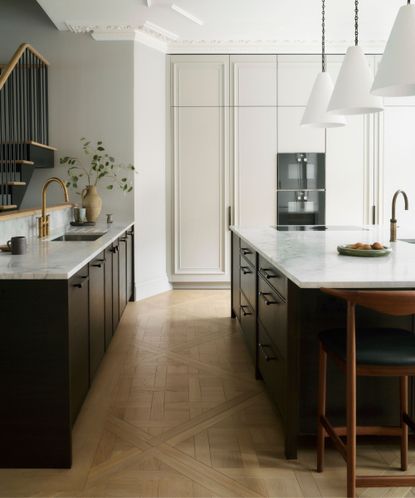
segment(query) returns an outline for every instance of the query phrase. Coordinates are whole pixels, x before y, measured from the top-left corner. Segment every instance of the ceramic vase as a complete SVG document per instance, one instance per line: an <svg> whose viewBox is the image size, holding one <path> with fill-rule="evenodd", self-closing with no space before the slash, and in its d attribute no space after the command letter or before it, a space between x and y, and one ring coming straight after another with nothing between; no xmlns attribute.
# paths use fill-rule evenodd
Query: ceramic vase
<svg viewBox="0 0 415 498"><path fill-rule="evenodd" d="M102 200L97 191L96 186L88 185L82 192L82 205L86 210L86 217L88 222L96 222L101 212L102 206Z"/></svg>

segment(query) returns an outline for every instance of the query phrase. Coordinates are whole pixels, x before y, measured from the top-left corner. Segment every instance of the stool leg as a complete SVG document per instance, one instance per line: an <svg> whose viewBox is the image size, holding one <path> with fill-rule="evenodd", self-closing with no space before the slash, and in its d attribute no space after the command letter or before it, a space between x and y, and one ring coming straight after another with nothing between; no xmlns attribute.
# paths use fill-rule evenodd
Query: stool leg
<svg viewBox="0 0 415 498"><path fill-rule="evenodd" d="M400 401L401 423L402 432L401 435L401 470L403 471L407 470L408 462L408 428L407 424L403 420L403 415L408 413L408 377L403 375L400 379Z"/></svg>
<svg viewBox="0 0 415 498"><path fill-rule="evenodd" d="M319 353L319 376L318 399L318 417L317 440L317 472L322 472L324 464L325 438L325 431L321 423L320 419L322 415L325 415L326 411L326 386L327 364L327 355L323 348L322 344L320 342Z"/></svg>
<svg viewBox="0 0 415 498"><path fill-rule="evenodd" d="M356 349L355 324L354 305L349 302L347 316L347 351L346 384L346 388L347 424L347 498L355 498L356 494Z"/></svg>

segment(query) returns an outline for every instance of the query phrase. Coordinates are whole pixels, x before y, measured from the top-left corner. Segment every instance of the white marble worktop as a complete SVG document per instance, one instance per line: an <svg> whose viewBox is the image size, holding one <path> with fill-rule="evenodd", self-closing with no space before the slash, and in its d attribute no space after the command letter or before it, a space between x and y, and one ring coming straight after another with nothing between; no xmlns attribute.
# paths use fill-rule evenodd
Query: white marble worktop
<svg viewBox="0 0 415 498"><path fill-rule="evenodd" d="M18 279L25 280L42 279L65 280L70 278L86 264L97 256L110 244L129 228L133 225L133 222L118 222L112 224L98 223L93 227L69 227L52 231L50 236L44 239L34 238L29 238L27 253L23 255L12 255L8 252L0 252L0 279L5 280ZM103 236L94 241L53 241L53 239L65 233L93 233L95 232L106 232Z"/></svg>
<svg viewBox="0 0 415 498"><path fill-rule="evenodd" d="M238 235L274 266L301 288L318 288L323 287L346 288L402 288L415 287L415 244L401 241L389 243L389 227L372 226L352 231L299 231L281 232L272 227L244 227L234 226L230 229ZM359 242L370 243L378 241L393 248L391 254L381 257L369 258L342 256L337 253L337 245ZM398 228L398 238L415 239L415 227L411 229Z"/></svg>

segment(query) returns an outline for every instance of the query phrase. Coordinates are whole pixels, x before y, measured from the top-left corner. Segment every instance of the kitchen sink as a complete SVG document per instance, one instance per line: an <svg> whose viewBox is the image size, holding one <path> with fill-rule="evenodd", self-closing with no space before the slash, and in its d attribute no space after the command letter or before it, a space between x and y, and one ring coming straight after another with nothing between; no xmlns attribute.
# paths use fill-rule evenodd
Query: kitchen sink
<svg viewBox="0 0 415 498"><path fill-rule="evenodd" d="M406 242L411 244L415 244L415 239L397 239L400 241Z"/></svg>
<svg viewBox="0 0 415 498"><path fill-rule="evenodd" d="M77 241L75 242L84 241L94 241L105 235L106 232L97 232L93 233L67 233L63 235L56 238L52 239L52 241Z"/></svg>

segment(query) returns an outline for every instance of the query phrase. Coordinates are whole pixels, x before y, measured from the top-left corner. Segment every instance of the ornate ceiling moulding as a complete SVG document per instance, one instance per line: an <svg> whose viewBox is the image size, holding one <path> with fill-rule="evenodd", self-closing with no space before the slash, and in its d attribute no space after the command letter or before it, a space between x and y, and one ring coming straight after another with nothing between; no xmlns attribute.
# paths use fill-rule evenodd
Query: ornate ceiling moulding
<svg viewBox="0 0 415 498"><path fill-rule="evenodd" d="M321 42L318 40L179 40L168 44L168 50L170 54L191 53L228 53L232 54L243 53L278 54L321 54ZM327 54L344 54L350 42L347 40L338 40L326 42L326 50ZM385 45L385 40L369 40L361 43L365 48L365 52L369 54L375 54L382 53Z"/></svg>
<svg viewBox="0 0 415 498"><path fill-rule="evenodd" d="M180 40L176 34L165 31L156 31L151 24L137 25L91 25L66 22L66 29L74 33L89 33L97 41L113 40L126 41L126 40L137 41L163 52L174 54L187 53L226 53L233 54L242 53L281 54L285 53L290 54L319 54L321 50L321 44L319 40L307 40L303 39L291 40ZM326 42L326 54L343 54L352 41L349 40L334 40ZM362 45L368 54L383 53L386 40L363 40Z"/></svg>

